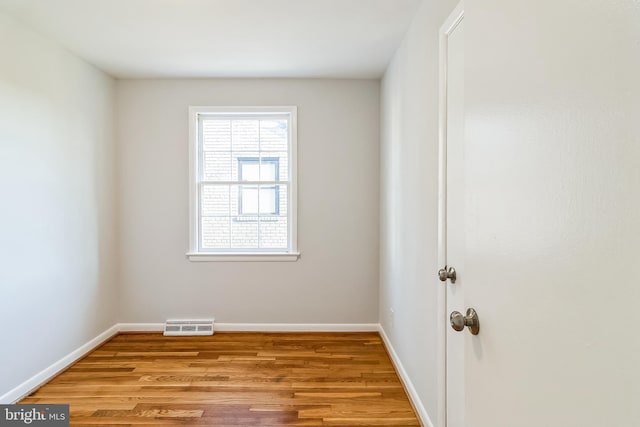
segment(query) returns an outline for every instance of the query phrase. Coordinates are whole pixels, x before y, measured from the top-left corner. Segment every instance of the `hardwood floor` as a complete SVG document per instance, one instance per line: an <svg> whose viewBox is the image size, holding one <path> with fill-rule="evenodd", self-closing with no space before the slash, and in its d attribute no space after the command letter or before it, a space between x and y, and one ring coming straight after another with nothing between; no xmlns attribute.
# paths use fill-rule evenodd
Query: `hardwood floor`
<svg viewBox="0 0 640 427"><path fill-rule="evenodd" d="M165 426L169 425L236 426L414 426L420 425L378 334L374 333L218 333L208 337L165 337L160 334L125 334L117 335L19 403L69 403L71 412L71 425Z"/></svg>

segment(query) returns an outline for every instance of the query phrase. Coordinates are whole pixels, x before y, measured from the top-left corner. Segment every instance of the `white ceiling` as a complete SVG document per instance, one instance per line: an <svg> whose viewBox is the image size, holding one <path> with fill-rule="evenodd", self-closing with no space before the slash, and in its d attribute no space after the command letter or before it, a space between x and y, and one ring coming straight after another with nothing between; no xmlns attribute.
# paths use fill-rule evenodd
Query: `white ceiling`
<svg viewBox="0 0 640 427"><path fill-rule="evenodd" d="M14 17L115 77L124 78L174 77L315 77L376 78L381 76L412 20L421 0L0 0L0 10Z"/></svg>

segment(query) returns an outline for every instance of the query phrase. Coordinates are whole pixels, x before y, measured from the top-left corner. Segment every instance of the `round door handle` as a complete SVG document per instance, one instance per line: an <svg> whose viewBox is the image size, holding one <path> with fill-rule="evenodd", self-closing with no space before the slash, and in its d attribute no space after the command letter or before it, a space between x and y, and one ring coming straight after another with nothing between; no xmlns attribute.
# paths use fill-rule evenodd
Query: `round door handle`
<svg viewBox="0 0 640 427"><path fill-rule="evenodd" d="M451 283L455 283L456 279L456 272L455 268L451 267L447 268L447 266L446 266L438 271L439 280L445 283L447 279L451 279Z"/></svg>
<svg viewBox="0 0 640 427"><path fill-rule="evenodd" d="M450 316L450 320L451 326L454 330L458 331L462 331L466 325L468 328L472 335L477 335L480 329L479 320L478 316L476 312L473 308L467 308L466 316L461 313L457 311L453 311Z"/></svg>

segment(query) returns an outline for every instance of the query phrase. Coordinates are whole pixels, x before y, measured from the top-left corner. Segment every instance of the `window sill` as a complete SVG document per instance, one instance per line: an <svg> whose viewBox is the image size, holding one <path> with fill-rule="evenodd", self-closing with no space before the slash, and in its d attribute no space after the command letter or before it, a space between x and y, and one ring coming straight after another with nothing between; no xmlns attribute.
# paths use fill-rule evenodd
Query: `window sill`
<svg viewBox="0 0 640 427"><path fill-rule="evenodd" d="M300 256L300 252L274 253L222 253L190 252L186 254L188 260L192 262L294 262L298 260Z"/></svg>

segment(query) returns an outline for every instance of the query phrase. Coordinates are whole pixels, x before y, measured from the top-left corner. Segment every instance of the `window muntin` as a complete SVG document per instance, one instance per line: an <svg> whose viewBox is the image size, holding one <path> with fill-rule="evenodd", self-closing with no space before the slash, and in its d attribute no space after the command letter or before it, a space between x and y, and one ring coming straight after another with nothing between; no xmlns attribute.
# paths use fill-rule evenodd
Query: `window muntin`
<svg viewBox="0 0 640 427"><path fill-rule="evenodd" d="M219 254L252 253L297 254L295 219L295 154L295 107L248 109L222 109L203 107L191 107L192 137L192 213L191 254Z"/></svg>

